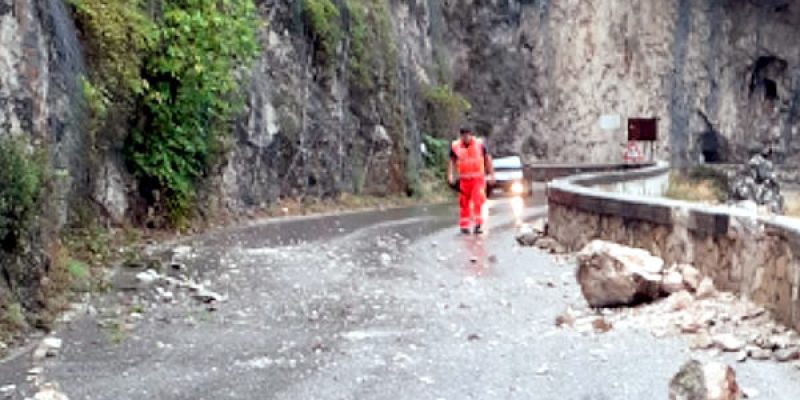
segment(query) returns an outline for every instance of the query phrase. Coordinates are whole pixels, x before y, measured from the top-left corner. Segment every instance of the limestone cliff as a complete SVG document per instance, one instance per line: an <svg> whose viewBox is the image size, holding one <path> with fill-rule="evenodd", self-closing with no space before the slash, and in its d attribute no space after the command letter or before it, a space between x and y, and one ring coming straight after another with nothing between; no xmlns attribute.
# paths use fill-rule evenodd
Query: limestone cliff
<svg viewBox="0 0 800 400"><path fill-rule="evenodd" d="M625 119L632 117L659 117L659 156L677 162L699 162L703 153L711 161L741 162L754 140L770 142L787 155L795 153L800 101L800 1L669 0L663 1L572 1L566 0L491 2L463 1L442 2L445 41L458 89L465 92L476 107L473 114L497 149L523 152L529 160L591 162L619 161L625 141ZM623 126L614 131L602 131L598 122L601 115L619 115ZM787 162L797 163L796 157L787 157Z"/></svg>

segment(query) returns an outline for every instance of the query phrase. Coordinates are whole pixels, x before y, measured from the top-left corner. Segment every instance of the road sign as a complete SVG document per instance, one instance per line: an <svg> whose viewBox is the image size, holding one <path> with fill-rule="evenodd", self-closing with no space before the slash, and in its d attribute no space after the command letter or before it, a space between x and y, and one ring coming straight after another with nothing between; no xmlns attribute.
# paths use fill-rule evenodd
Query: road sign
<svg viewBox="0 0 800 400"><path fill-rule="evenodd" d="M644 159L643 154L636 143L633 141L629 141L627 145L623 154L623 158L625 162L640 162Z"/></svg>
<svg viewBox="0 0 800 400"><path fill-rule="evenodd" d="M657 118L630 118L628 121L628 141L650 141L652 142L657 141Z"/></svg>
<svg viewBox="0 0 800 400"><path fill-rule="evenodd" d="M599 125L602 130L615 130L620 128L621 124L621 119L619 114L609 114L605 115L601 115L599 119Z"/></svg>

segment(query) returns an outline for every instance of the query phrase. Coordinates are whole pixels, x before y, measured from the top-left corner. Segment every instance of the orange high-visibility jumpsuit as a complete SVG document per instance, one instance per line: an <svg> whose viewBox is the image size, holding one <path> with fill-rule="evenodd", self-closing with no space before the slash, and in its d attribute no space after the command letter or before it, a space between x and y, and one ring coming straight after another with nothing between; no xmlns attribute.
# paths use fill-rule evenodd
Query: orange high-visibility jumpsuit
<svg viewBox="0 0 800 400"><path fill-rule="evenodd" d="M473 138L467 146L461 139L453 141L451 148L451 157L454 158L460 181L460 190L459 201L460 211L459 226L463 229L469 229L472 222L478 225L483 225L482 208L486 199L485 164L486 150L481 139Z"/></svg>

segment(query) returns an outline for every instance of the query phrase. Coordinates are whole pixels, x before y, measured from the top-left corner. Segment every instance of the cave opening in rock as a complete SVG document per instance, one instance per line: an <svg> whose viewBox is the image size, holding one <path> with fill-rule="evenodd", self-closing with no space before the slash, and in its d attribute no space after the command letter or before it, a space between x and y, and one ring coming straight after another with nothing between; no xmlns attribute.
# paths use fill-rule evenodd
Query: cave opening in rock
<svg viewBox="0 0 800 400"><path fill-rule="evenodd" d="M720 141L714 131L708 131L703 134L701 138L703 159L705 163L718 163L723 161L722 152Z"/></svg>
<svg viewBox="0 0 800 400"><path fill-rule="evenodd" d="M749 88L751 96L755 91L763 94L763 99L773 101L779 99L779 79L782 77L788 66L788 62L776 56L763 56L758 58L753 65L750 80Z"/></svg>
<svg viewBox="0 0 800 400"><path fill-rule="evenodd" d="M764 79L765 95L766 100L778 100L778 94L777 83L770 79Z"/></svg>
<svg viewBox="0 0 800 400"><path fill-rule="evenodd" d="M722 163L727 162L727 142L723 135L716 129L711 121L704 112L698 110L698 114L705 126L705 128L699 136L699 147L703 163Z"/></svg>

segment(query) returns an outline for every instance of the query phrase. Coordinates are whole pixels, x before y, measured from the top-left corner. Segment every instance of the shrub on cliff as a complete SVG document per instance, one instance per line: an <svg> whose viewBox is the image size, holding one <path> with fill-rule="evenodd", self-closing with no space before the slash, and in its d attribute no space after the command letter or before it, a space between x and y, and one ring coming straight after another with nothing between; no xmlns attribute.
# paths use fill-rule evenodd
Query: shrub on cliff
<svg viewBox="0 0 800 400"><path fill-rule="evenodd" d="M0 139L0 245L5 252L17 252L23 245L28 232L39 210L40 202L42 198L45 175L44 163L39 155L32 155L25 143L18 139L5 137Z"/></svg>
<svg viewBox="0 0 800 400"><path fill-rule="evenodd" d="M86 45L90 67L89 79L81 83L91 118L89 130L105 142L112 141L112 131L126 132L126 154L130 169L139 180L142 193L154 204L167 211L174 223L191 214L197 182L204 176L222 147L233 114L241 108L242 103L239 98L239 72L248 66L258 53L257 34L259 20L253 0L160 0L147 2L150 10L146 11L142 0L125 1L111 0L69 0ZM136 129L126 126L121 130L117 125L126 125L130 120ZM104 121L114 115L116 124Z"/></svg>
<svg viewBox="0 0 800 400"><path fill-rule="evenodd" d="M147 191L158 190L173 222L177 222L190 215L198 180L205 176L210 165L221 151L224 136L229 130L230 119L242 104L238 96L240 84L235 72L248 66L258 52L257 36L258 19L253 0L187 0L189 1L164 1L157 37L159 49L146 57L144 77L147 83L142 100L143 124L129 136L127 152L133 171Z"/></svg>
<svg viewBox="0 0 800 400"><path fill-rule="evenodd" d="M462 122L466 113L470 110L471 105L465 97L452 89L449 85L438 85L427 88L423 93L426 106L426 114L425 121L429 130L434 136L439 136L448 135L456 131L458 124Z"/></svg>
<svg viewBox="0 0 800 400"><path fill-rule="evenodd" d="M308 32L313 40L319 57L322 64L326 64L334 58L336 51L336 47L342 36L340 11L334 3L330 0L302 0L302 10L304 19Z"/></svg>

